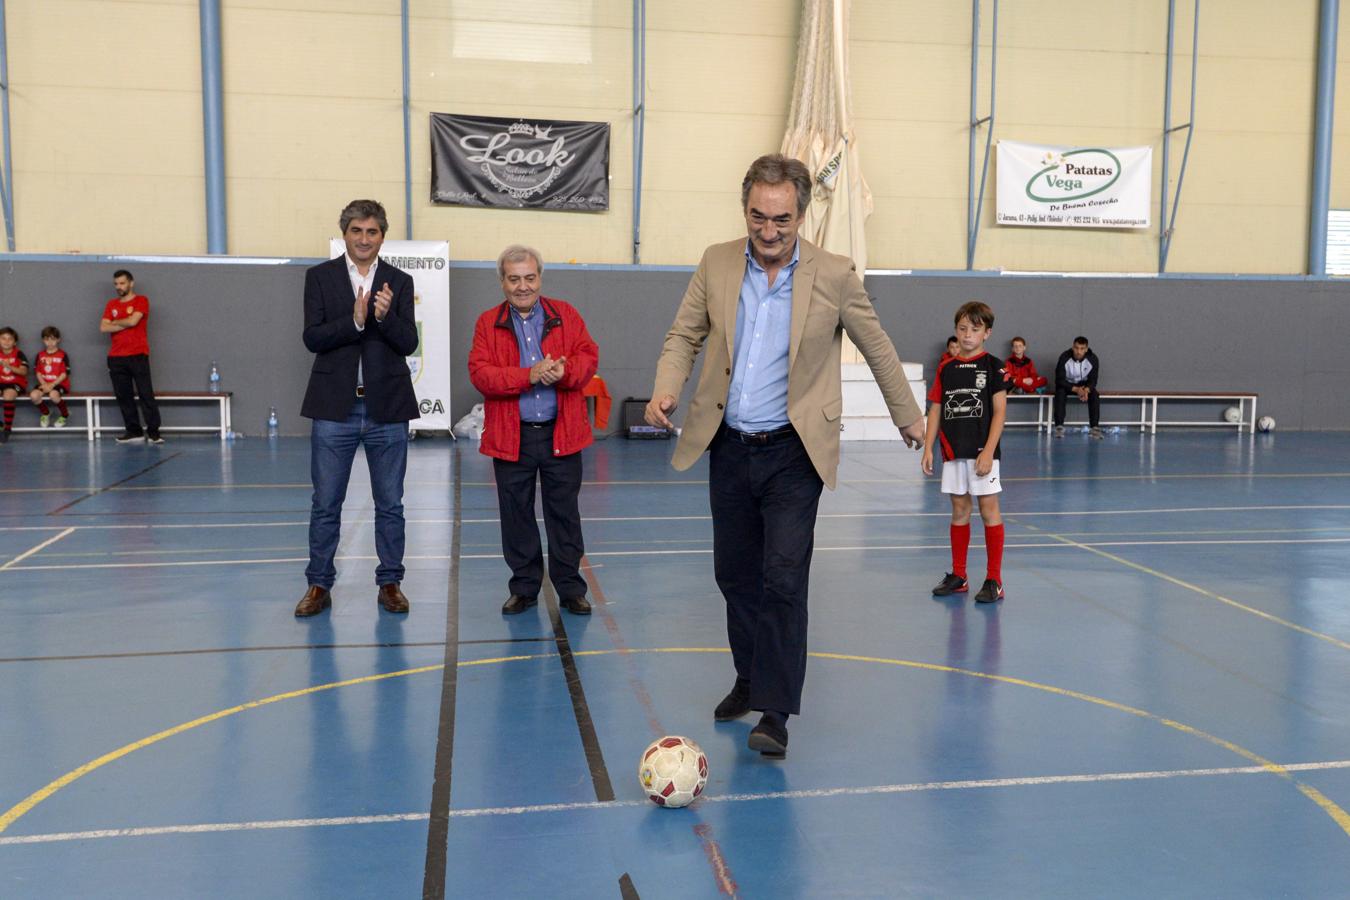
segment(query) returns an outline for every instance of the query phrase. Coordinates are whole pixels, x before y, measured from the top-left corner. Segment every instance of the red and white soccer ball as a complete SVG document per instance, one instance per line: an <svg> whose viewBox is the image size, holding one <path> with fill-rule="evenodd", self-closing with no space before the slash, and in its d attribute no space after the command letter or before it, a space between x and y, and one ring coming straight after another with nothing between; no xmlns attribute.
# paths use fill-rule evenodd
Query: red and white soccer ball
<svg viewBox="0 0 1350 900"><path fill-rule="evenodd" d="M706 756L698 745L687 738L679 736L665 736L651 743L643 753L639 764L638 775L641 787L651 801L660 806L674 808L687 806L702 793L708 778L708 765Z"/></svg>

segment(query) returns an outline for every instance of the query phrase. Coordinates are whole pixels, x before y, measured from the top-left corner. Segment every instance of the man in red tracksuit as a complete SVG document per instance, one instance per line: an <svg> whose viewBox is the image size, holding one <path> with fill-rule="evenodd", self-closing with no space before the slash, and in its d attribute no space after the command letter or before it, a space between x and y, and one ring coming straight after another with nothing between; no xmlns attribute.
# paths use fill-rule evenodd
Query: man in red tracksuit
<svg viewBox="0 0 1350 900"><path fill-rule="evenodd" d="M542 487L544 522L548 540L548 573L564 609L581 616L591 612L586 583L579 570L584 548L578 502L583 470L580 451L593 440L582 390L597 372L598 350L577 310L566 302L540 295L543 260L536 249L512 244L497 261L505 301L479 315L468 363L471 382L484 396L485 423L479 451L493 458L499 505L504 558L512 572L503 614L518 614L536 605L543 578L543 554L534 510L536 479Z"/></svg>

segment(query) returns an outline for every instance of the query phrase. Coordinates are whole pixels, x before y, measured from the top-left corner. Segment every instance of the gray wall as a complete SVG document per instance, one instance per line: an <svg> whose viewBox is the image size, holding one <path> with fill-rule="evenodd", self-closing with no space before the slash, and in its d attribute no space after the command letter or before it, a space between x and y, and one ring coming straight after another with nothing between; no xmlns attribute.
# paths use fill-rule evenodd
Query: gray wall
<svg viewBox="0 0 1350 900"><path fill-rule="evenodd" d="M1087 334L1102 363L1104 387L1260 391L1259 411L1291 429L1350 429L1350 356L1339 351L1339 338L1350 332L1350 282L1303 280L1084 278L939 275L876 276L867 279L878 313L904 359L932 365L952 329L951 314L965 299L984 299L997 311L993 352L1002 355L1012 334L1023 334L1043 375L1076 334ZM97 330L103 304L112 295L111 273L123 265L135 273L137 289L151 298L150 338L153 376L158 390L204 390L209 361L218 360L226 388L235 392L235 429L255 435L262 431L269 405L278 406L283 434L307 434L308 423L298 415L311 359L301 342L303 269L313 261L264 265L9 259L0 266L0 324L15 327L30 358L40 349L40 327L56 323L76 366L75 389L105 389L107 336ZM615 398L615 428L619 399L650 393L654 362L690 274L683 270L551 268L545 271L545 293L572 301L580 309L601 349L600 370ZM474 321L480 311L501 299L493 268L458 264L450 269L453 372L451 407L456 419L479 399L464 372ZM167 425L207 422L207 411L166 406ZM1330 345L1313 345L1324 334Z"/></svg>

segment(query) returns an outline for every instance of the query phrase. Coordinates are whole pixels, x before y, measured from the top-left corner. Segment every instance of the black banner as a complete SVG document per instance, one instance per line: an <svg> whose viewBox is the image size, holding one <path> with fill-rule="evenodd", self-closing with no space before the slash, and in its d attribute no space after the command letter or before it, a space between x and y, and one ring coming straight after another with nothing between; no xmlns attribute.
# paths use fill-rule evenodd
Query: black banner
<svg viewBox="0 0 1350 900"><path fill-rule="evenodd" d="M431 201L441 203L469 206L591 211L608 209L609 123L432 114L430 125L432 160Z"/></svg>

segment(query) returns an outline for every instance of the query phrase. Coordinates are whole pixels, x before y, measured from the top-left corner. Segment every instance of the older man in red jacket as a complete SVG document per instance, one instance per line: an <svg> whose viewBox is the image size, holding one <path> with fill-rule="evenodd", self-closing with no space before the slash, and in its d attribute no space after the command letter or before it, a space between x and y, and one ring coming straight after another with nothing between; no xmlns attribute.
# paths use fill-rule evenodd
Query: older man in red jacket
<svg viewBox="0 0 1350 900"><path fill-rule="evenodd" d="M579 616L591 613L586 582L579 572L584 546L577 500L582 480L581 450L593 441L582 390L597 372L598 350L577 310L566 302L541 295L543 259L535 249L514 244L501 253L497 266L505 300L478 317L468 364L471 382L484 396L485 423L479 451L493 458L498 496L504 557L512 572L503 614L519 614L536 604L543 577L543 555L534 509L536 481L542 486L544 522L549 545L548 572L563 608Z"/></svg>

